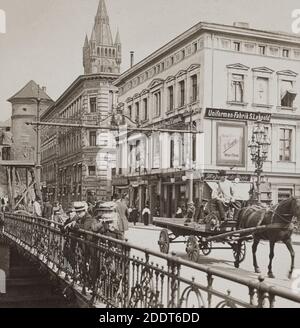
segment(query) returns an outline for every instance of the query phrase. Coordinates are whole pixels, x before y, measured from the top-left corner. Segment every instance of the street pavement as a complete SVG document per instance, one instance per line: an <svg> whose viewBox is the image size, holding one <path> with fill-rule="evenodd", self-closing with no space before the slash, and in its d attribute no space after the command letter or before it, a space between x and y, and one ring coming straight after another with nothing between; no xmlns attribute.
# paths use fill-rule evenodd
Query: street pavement
<svg viewBox="0 0 300 328"><path fill-rule="evenodd" d="M291 261L289 252L284 244L276 244L275 249L275 256L273 262L273 272L276 278L274 279L267 278L269 255L269 243L265 241L261 241L257 251L257 259L262 273L267 283L285 288L291 291L293 280L288 280L288 273ZM220 269L225 272L229 272L252 280L258 279L259 275L254 273L252 261L252 242L247 242L247 252L245 260L240 266L240 270L235 268L232 250L213 250L209 256L200 255L199 263L211 267ZM135 227L131 225L126 237L130 243L152 250L159 251L158 240L161 229L153 226L146 227L140 224ZM221 290L226 293L228 289L231 290L232 295L249 302L248 289L236 284L216 278L214 281L214 287ZM300 269L300 235L293 235L293 246L296 254L295 259L295 270ZM192 279L192 277L199 277L196 281L206 285L205 274L202 279L200 273L195 270L188 269L184 271L181 271L181 275L188 279ZM185 250L185 244L171 244L169 253L174 252L181 258L188 260ZM300 304L277 298L275 305L277 307L296 307L300 308ZM155 258L154 262L160 265L165 265L164 261L160 260L159 258ZM222 246L222 244L214 244L214 246ZM137 255L141 255L138 251L134 251Z"/></svg>

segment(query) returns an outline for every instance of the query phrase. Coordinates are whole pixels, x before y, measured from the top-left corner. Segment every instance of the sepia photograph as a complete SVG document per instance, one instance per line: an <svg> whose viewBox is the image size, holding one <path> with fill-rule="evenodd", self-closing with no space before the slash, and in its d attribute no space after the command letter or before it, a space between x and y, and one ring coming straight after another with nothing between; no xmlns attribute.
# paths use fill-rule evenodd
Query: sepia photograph
<svg viewBox="0 0 300 328"><path fill-rule="evenodd" d="M97 323L123 326L157 323L179 323L200 324L203 309L282 308L300 309L300 0L121 0L0 0L0 309L98 309ZM139 315L131 309L145 309Z"/></svg>

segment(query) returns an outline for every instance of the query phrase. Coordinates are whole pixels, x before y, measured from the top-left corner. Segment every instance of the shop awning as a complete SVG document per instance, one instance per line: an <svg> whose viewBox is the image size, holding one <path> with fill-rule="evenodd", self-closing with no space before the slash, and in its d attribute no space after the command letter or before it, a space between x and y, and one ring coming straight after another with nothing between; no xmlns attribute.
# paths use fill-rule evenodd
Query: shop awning
<svg viewBox="0 0 300 328"><path fill-rule="evenodd" d="M249 191L251 190L252 184L250 183L239 183L237 184L233 184L234 191L235 195L235 198L238 200L245 200L245 201L249 200L250 196L249 195ZM218 186L218 183L216 182L206 182L212 191L215 190L217 190Z"/></svg>

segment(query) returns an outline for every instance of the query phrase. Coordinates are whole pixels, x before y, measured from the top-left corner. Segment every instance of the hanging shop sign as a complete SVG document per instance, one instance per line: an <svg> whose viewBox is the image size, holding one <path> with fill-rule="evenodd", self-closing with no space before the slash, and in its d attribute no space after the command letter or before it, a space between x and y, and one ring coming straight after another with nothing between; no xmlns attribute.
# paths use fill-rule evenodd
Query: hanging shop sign
<svg viewBox="0 0 300 328"><path fill-rule="evenodd" d="M129 184L129 180L125 178L113 178L112 184L114 185L112 186L128 186Z"/></svg>

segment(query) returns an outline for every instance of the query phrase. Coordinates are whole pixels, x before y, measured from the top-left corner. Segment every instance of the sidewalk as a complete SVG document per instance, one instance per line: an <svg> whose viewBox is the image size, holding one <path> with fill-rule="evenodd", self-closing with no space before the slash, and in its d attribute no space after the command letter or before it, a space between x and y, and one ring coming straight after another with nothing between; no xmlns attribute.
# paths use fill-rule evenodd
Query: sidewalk
<svg viewBox="0 0 300 328"><path fill-rule="evenodd" d="M155 231L159 231L163 230L159 227L152 225L146 226L142 223L137 223L135 227L133 223L129 223L129 228L132 229L137 229L148 230Z"/></svg>

